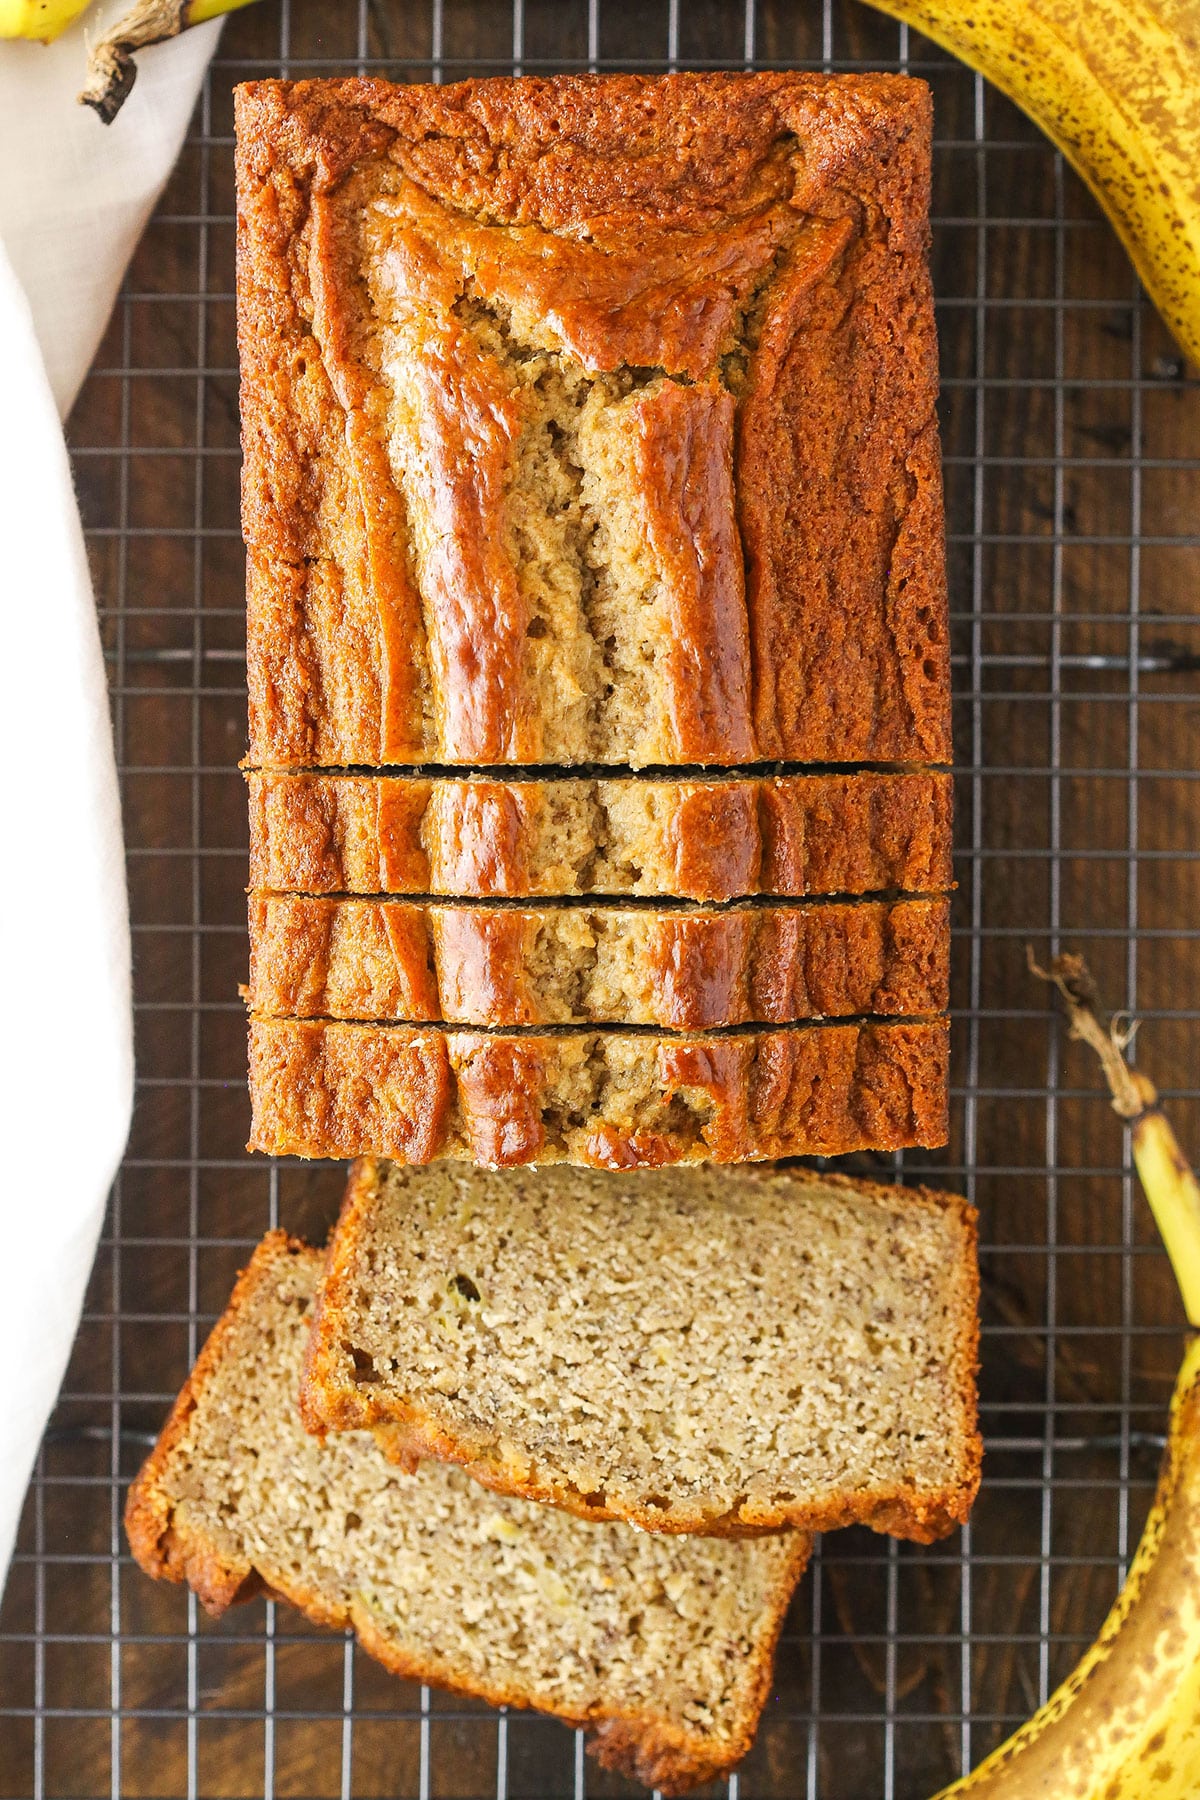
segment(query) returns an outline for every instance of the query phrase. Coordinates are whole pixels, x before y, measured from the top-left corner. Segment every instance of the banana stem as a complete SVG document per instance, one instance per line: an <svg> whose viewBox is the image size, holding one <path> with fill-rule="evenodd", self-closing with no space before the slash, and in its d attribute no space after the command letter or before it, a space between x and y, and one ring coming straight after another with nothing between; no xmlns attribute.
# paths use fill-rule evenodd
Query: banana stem
<svg viewBox="0 0 1200 1800"><path fill-rule="evenodd" d="M190 26L250 4L253 0L139 0L90 50L86 82L78 97L79 103L94 107L104 124L111 124L137 79L134 52L177 35Z"/></svg>
<svg viewBox="0 0 1200 1800"><path fill-rule="evenodd" d="M1070 1035L1087 1043L1100 1059L1114 1110L1130 1124L1134 1162L1173 1267L1189 1324L1200 1331L1200 1184L1181 1149L1151 1081L1139 1070L1131 1068L1123 1055L1133 1031L1120 1029L1102 1008L1095 982L1083 958L1065 953L1053 959L1048 969L1040 967L1029 949L1026 956L1032 973L1056 987L1067 1009Z"/></svg>

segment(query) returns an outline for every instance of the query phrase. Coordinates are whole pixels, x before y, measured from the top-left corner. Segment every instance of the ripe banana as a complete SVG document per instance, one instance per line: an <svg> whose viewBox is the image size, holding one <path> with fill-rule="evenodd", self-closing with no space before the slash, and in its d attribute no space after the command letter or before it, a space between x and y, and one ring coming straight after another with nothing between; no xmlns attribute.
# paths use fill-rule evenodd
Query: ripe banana
<svg viewBox="0 0 1200 1800"><path fill-rule="evenodd" d="M90 0L0 0L0 39L29 39L52 42L90 5Z"/></svg>
<svg viewBox="0 0 1200 1800"><path fill-rule="evenodd" d="M879 10L906 22L951 51L1003 91L1041 127L1082 176L1112 221L1152 299L1188 356L1200 364L1200 0L870 0Z"/></svg>
<svg viewBox="0 0 1200 1800"><path fill-rule="evenodd" d="M1195 1800L1200 1794L1200 1336L1192 1335L1185 1350L1171 1406L1167 1445L1156 1497L1124 1585L1093 1646L1047 1703L999 1749L935 1800L1128 1800ZM1200 1327L1200 1190L1148 1079L1124 1061L1124 1038L1101 1012L1092 978L1081 958L1061 956L1044 972L1030 959L1034 972L1055 983L1067 1004L1072 1034L1088 1042L1101 1059L1115 1110L1130 1121L1136 1163L1180 1284L1190 1326Z"/></svg>
<svg viewBox="0 0 1200 1800"><path fill-rule="evenodd" d="M1192 1338L1185 1353L1172 1404L1167 1450L1154 1504L1123 1587L1094 1644L1045 1706L968 1776L944 1791L938 1800L1102 1800L1191 1800L1200 1794L1200 1338Z"/></svg>

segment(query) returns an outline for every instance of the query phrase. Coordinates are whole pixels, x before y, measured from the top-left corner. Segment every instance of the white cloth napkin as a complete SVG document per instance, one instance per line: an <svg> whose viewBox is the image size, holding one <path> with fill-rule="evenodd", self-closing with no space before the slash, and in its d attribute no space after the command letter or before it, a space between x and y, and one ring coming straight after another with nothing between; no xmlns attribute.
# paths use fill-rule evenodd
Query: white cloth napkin
<svg viewBox="0 0 1200 1800"><path fill-rule="evenodd" d="M0 1211L6 1278L0 1310L0 1583L6 1570L30 1470L69 1357L106 1200L128 1131L133 1077L130 1001L130 948L119 802L103 664L87 562L60 425L96 352L128 259L178 152L219 27L202 27L142 55L134 92L111 128L73 101L83 75L85 44L82 24L51 46L0 43L0 584L5 784L0 920L6 987L4 1102L5 1185Z"/></svg>

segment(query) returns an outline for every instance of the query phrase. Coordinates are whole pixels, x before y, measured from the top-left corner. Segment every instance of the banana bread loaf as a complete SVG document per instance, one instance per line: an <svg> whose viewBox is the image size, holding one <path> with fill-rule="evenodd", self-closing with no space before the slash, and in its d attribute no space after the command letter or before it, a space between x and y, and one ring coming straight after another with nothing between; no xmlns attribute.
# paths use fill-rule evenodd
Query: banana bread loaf
<svg viewBox="0 0 1200 1800"><path fill-rule="evenodd" d="M258 1015L417 1023L437 1021L491 1028L582 1023L652 1025L681 1031L859 1015L911 1016L941 1013L948 1003L949 903L944 899L786 906L744 905L718 911L565 905L531 908L286 896L251 896L249 1005Z"/></svg>
<svg viewBox="0 0 1200 1800"><path fill-rule="evenodd" d="M445 1028L252 1018L250 1028L251 1150L311 1157L387 1156L409 1164L441 1157L468 1158L488 1167L567 1161L617 1170L689 1162L732 1162L944 1143L947 1134L946 1021L802 1026L697 1037L565 1030L502 1035Z"/></svg>
<svg viewBox="0 0 1200 1800"><path fill-rule="evenodd" d="M243 517L249 556L250 762L262 766L743 764L765 759L939 763L949 761L948 660L933 309L926 264L931 108L925 84L901 76L768 73L495 80L426 88L366 80L252 83L237 90L238 299L245 462Z"/></svg>
<svg viewBox="0 0 1200 1800"><path fill-rule="evenodd" d="M823 1531L855 1522L926 1542L966 1519L980 1478L975 1389L978 1279L973 1211L956 1196L809 1174L694 1169L621 1176L578 1170L465 1172L447 1166L413 1171L371 1160L355 1166L332 1243L302 1390L302 1416L315 1431L375 1427L390 1455L450 1457L487 1485L597 1518L624 1518L652 1531L721 1533L794 1527Z"/></svg>
<svg viewBox="0 0 1200 1800"><path fill-rule="evenodd" d="M301 1428L295 1401L322 1257L275 1232L257 1250L129 1495L125 1520L134 1557L150 1575L188 1582L213 1614L262 1590L290 1601L318 1624L354 1628L364 1649L401 1677L455 1688L497 1704L535 1707L591 1729L593 1754L604 1764L673 1795L730 1767L749 1747L770 1682L773 1652L784 1613L808 1554L808 1540L796 1533L744 1542L652 1537L622 1525L588 1526L556 1510L489 1494L457 1470L430 1462L411 1476L389 1466L367 1434L342 1434L322 1445Z"/></svg>
<svg viewBox="0 0 1200 1800"><path fill-rule="evenodd" d="M249 775L251 888L262 891L355 894L423 894L473 897L596 894L681 897L716 902L752 895L862 894L876 892L938 893L951 885L951 778L944 773L860 773L672 782L646 779L437 779L350 775L260 774Z"/></svg>

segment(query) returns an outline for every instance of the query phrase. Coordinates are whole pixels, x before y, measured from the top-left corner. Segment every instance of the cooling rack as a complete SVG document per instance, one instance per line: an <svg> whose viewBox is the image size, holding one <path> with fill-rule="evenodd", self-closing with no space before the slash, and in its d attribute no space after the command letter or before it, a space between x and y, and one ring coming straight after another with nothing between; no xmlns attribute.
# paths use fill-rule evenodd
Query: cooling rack
<svg viewBox="0 0 1200 1800"><path fill-rule="evenodd" d="M1086 946L1110 1000L1144 1020L1140 1043L1193 1148L1200 1139L1200 1062L1200 389L1138 290L1125 257L1078 182L1018 111L930 44L848 0L602 0L265 1L230 20L177 170L140 248L70 430L112 684L133 904L139 1083L135 1118L62 1398L37 1465L0 1621L0 1796L299 1797L543 1800L640 1792L585 1763L580 1736L529 1714L507 1714L386 1676L345 1641L261 1601L211 1623L182 1591L151 1584L131 1565L119 1525L123 1490L254 1240L273 1223L319 1237L337 1205L340 1169L247 1158L243 1016L235 989L245 970L244 665L233 298L232 83L255 75L377 71L402 80L550 69L780 66L908 69L932 83L937 115L934 259L941 336L958 762L953 1131L948 1153L887 1159L884 1167L968 1191L982 1209L984 1488L969 1530L927 1551L851 1531L826 1539L792 1609L758 1743L738 1775L705 1791L743 1800L917 1800L979 1758L1047 1695L1090 1639L1118 1586L1148 1506L1183 1315L1133 1181L1119 1125L1025 969L1025 947Z"/></svg>

